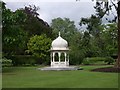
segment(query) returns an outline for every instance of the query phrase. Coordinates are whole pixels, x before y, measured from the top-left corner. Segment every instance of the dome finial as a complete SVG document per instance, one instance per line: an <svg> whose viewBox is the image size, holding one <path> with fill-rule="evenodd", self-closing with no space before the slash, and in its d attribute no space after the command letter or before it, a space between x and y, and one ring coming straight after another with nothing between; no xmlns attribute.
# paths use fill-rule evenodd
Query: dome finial
<svg viewBox="0 0 120 90"><path fill-rule="evenodd" d="M59 37L60 35L60 30L59 32Z"/></svg>

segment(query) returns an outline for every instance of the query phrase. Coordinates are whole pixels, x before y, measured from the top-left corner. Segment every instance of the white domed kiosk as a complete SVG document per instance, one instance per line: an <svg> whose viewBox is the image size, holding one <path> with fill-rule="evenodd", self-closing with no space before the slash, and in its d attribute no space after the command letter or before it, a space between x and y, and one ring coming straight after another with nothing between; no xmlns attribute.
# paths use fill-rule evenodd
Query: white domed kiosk
<svg viewBox="0 0 120 90"><path fill-rule="evenodd" d="M69 66L69 56L68 52L69 50L68 46L68 42L65 40L60 36L60 32L59 31L59 36L54 40L53 41L51 45L51 67L64 67ZM57 56L58 56L58 58L54 58Z"/></svg>
<svg viewBox="0 0 120 90"><path fill-rule="evenodd" d="M59 36L54 40L53 41L51 45L51 50L50 48L51 53L50 51L51 60L50 58L51 64L51 66L49 67L38 68L38 69L43 70L78 70L82 69L76 66L69 66L69 55L68 51L69 53L68 42L67 41L63 39L60 35L60 33L59 31ZM57 59L56 57L57 55Z"/></svg>

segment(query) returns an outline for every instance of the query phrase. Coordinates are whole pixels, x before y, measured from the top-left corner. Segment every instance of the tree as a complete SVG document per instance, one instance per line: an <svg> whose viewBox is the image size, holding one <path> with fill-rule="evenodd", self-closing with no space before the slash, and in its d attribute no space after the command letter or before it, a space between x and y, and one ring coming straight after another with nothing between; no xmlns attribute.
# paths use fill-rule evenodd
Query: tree
<svg viewBox="0 0 120 90"><path fill-rule="evenodd" d="M51 24L52 30L53 28L53 33L56 35L58 35L59 30L60 31L62 35L61 36L68 41L70 50L70 54L69 52L70 56L70 64L80 64L82 61L84 57L84 53L81 51L84 51L80 49L82 49L81 47L82 33L79 31L78 30L75 26L74 21L72 21L68 18L63 18L65 19L59 18L55 18L57 19L53 19Z"/></svg>
<svg viewBox="0 0 120 90"><path fill-rule="evenodd" d="M86 29L88 30L89 34L91 34L93 36L99 36L97 35L101 32L98 30L100 27L100 26L102 23L101 19L95 15L91 15L91 17L89 18L81 18L79 25L82 26L83 25L87 25Z"/></svg>
<svg viewBox="0 0 120 90"><path fill-rule="evenodd" d="M111 23L113 24L107 24L101 34L101 37L104 42L105 47L104 45L105 49L105 51L109 53L106 54L112 56L114 55L117 55L118 50L117 37L118 39L117 30L117 24L115 23Z"/></svg>
<svg viewBox="0 0 120 90"><path fill-rule="evenodd" d="M51 39L50 38L46 38L48 37L44 34L39 36L37 35L36 35L30 38L29 42L27 43L28 49L27 51L30 55L30 53L34 56L40 58L42 60L44 60L44 63L46 59L49 55L49 51L51 44Z"/></svg>
<svg viewBox="0 0 120 90"><path fill-rule="evenodd" d="M94 15L90 15L92 16L88 18L82 18L80 21L80 26L85 25L86 25L86 29L87 29L84 33L82 44L83 44L84 50L86 47L86 55L87 57L96 56L97 55L98 56L102 56L106 55L104 51L104 43L101 37L102 30L104 29L104 23L103 25L101 20L98 16Z"/></svg>
<svg viewBox="0 0 120 90"><path fill-rule="evenodd" d="M0 34L1 38L0 36L0 42L2 42L2 2L0 2ZM0 60L2 57L2 43L0 43Z"/></svg>
<svg viewBox="0 0 120 90"><path fill-rule="evenodd" d="M120 1L118 1L118 3L117 13L118 17L118 58L117 65L116 66L120 68Z"/></svg>
<svg viewBox="0 0 120 90"><path fill-rule="evenodd" d="M26 45L25 45L27 38L27 32L24 31L22 27L22 26L25 22L25 17L26 17L24 13L20 11L13 12L9 9L6 9L5 4L6 3L2 3L2 8L3 6L2 11L2 30L3 28L2 33L2 42L3 42L2 44L3 48L3 52L8 56L12 55L17 54L23 53ZM22 42L20 41L23 40Z"/></svg>
<svg viewBox="0 0 120 90"><path fill-rule="evenodd" d="M26 8L22 8L17 11L21 11L25 13L26 15L26 20L24 26L24 30L28 32L29 34L29 36L34 35L40 35L44 33L49 37L52 37L52 30L50 26L49 27L48 23L43 20L39 18L39 15L37 11L39 10L39 7L36 7L34 4L33 6L32 5L26 6L24 7Z"/></svg>
<svg viewBox="0 0 120 90"><path fill-rule="evenodd" d="M114 19L111 20L107 19L107 18L105 19L109 21L107 22L116 22L116 21L118 17L118 59L116 60L117 62L116 63L116 67L120 67L120 23L119 25L120 21L119 19L120 15L119 12L120 14L120 1L118 1L118 5L114 3L116 3L117 2L112 0L108 1L103 1L105 0L101 1L96 1L96 6L94 7L96 10L96 15L102 20L105 15L109 15L110 14L110 10L114 16ZM114 7L117 13L117 15L116 15L112 12L112 8ZM95 0L91 0L93 1Z"/></svg>
<svg viewBox="0 0 120 90"><path fill-rule="evenodd" d="M60 31L62 36L67 40L70 41L72 37L75 33L76 31L77 33L77 28L75 26L74 21L72 21L68 18L65 18L63 19L59 17L60 18L53 19L51 25L51 26L53 30L53 34L57 37L59 31Z"/></svg>
<svg viewBox="0 0 120 90"><path fill-rule="evenodd" d="M106 15L106 14L109 15L109 13L107 14L107 12L112 11L112 7L111 9L112 5L115 9L117 13L117 16L113 16L116 17L111 21L116 22L117 17L118 19L118 59L116 61L116 65L115 66L120 68L120 1L118 1L117 5L115 4L116 3L111 0L110 1L104 2L105 3L104 6L104 7L106 10L102 16ZM101 3L101 4L98 2L95 3L99 3L101 5L104 3ZM111 6L110 4L111 2ZM97 7L97 4L96 5ZM100 6L100 7L101 7L101 6Z"/></svg>
<svg viewBox="0 0 120 90"><path fill-rule="evenodd" d="M49 37L52 37L51 32L52 34L52 31L48 24L38 17L39 14L37 12L38 8L35 6L32 7L31 4L29 7L21 8L23 9L18 9L14 12L9 9L7 9L4 2L2 4L2 9L1 7L2 13L2 25L3 23L2 28L3 28L2 33L2 39L3 53L4 51L5 55L9 56L14 55L19 55L23 54L22 55L26 54L25 51L27 48L27 43L30 37L34 35L40 35L44 33Z"/></svg>

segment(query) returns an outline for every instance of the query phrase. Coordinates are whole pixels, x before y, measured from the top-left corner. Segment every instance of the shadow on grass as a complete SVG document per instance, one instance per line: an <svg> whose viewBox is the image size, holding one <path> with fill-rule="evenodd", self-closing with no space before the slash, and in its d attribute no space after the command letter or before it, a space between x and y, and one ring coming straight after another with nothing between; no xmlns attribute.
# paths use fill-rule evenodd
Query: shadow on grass
<svg viewBox="0 0 120 90"><path fill-rule="evenodd" d="M116 73L120 73L120 68L110 67L106 67L102 68L97 68L90 71L99 72L109 72Z"/></svg>

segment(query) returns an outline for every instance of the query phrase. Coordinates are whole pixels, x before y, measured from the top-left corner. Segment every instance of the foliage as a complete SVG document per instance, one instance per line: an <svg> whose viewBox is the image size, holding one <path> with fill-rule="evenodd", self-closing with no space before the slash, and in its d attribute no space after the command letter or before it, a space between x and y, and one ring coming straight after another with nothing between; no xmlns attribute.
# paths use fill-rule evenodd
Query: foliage
<svg viewBox="0 0 120 90"><path fill-rule="evenodd" d="M99 61L104 61L106 59L103 57L92 57L90 58L88 57L83 60L83 64L87 65L94 64Z"/></svg>
<svg viewBox="0 0 120 90"><path fill-rule="evenodd" d="M119 67L120 67L120 19L119 21L120 13L120 1L117 2L113 0L111 0L107 2L101 1L103 2L97 1L96 3L96 7L95 8L97 12L96 16L97 15L102 17L99 18L103 18L103 16L108 15L110 15L109 11L110 12L111 10L113 17L114 15L114 19L110 20L109 21L106 17L106 21L107 20L110 22L116 22L119 24L117 25L118 27L118 60L116 60L116 65L114 66ZM112 12L113 10L117 12L117 14L116 14ZM117 21L118 19L118 22Z"/></svg>
<svg viewBox="0 0 120 90"><path fill-rule="evenodd" d="M18 9L15 11L14 12L9 9L7 9L5 5L7 4L3 3L2 4L2 8L0 8L2 12L2 20L3 26L2 24L3 29L2 33L3 33L2 37L2 41L3 51L6 57L10 57L16 55L24 55L28 53L24 52L27 50L27 44L30 37L35 35L39 35L43 34L43 33L47 35L47 37L52 37L52 31L48 24L46 24L48 23L39 18L38 13L37 14L38 7L29 5L30 6L25 6L25 8Z"/></svg>
<svg viewBox="0 0 120 90"><path fill-rule="evenodd" d="M45 34L49 37L52 37L52 30L50 26L49 27L48 23L43 20L39 18L39 15L37 11L39 10L39 7L37 7L34 5L28 5L30 6L25 6L25 8L22 8L17 11L22 11L25 15L26 13L26 18L24 26L23 25L24 30L28 32L30 37L32 36L30 35L40 35L44 33Z"/></svg>
<svg viewBox="0 0 120 90"><path fill-rule="evenodd" d="M58 29L59 30L64 33L62 33L62 37L63 37L69 42L70 52L69 51L70 57L70 64L81 64L81 63L85 57L101 57L112 56L112 55L117 53L117 34L116 30L117 28L115 23L111 24L102 24L102 22L100 18L92 14L90 18L82 18L80 22L80 24L84 24L87 25L87 30L83 32L81 31L77 31L75 27L70 27L73 29L68 28L69 24L71 23L71 26L74 26L74 22L73 25L70 20L68 18L69 22L65 19L59 18L51 20L53 21L52 24L51 28L52 27L54 29L53 32L58 33ZM87 63L90 61L83 61ZM74 31L74 35L73 33Z"/></svg>
<svg viewBox="0 0 120 90"><path fill-rule="evenodd" d="M94 6L96 13L97 16L102 19L106 18L107 21L111 23L112 22L116 22L117 20L117 14L115 13L113 13L113 9L116 13L117 9L117 4L115 3L118 3L113 0L111 0L106 2L104 1L96 1L96 5ZM109 19L103 16L106 16L107 14L107 16L111 14L112 12L113 18L114 19Z"/></svg>
<svg viewBox="0 0 120 90"><path fill-rule="evenodd" d="M11 59L3 58L2 58L0 62L0 64L2 60L2 67L12 66L12 60Z"/></svg>
<svg viewBox="0 0 120 90"><path fill-rule="evenodd" d="M3 2L2 17L2 24L3 22L2 29L3 27L2 36L2 42L3 42L2 44L3 48L3 52L7 54L6 55L18 54L23 53L26 46L27 37L27 33L24 31L22 27L25 22L25 18L26 18L25 14L23 12L19 11L12 12L10 9L6 9L5 5ZM21 41L22 39L22 43Z"/></svg>
<svg viewBox="0 0 120 90"><path fill-rule="evenodd" d="M90 35L95 36L99 34L100 33L99 28L101 27L99 27L101 24L102 23L100 18L94 15L90 15L92 16L88 18L81 18L79 25L82 26L83 25L87 25L86 29L88 30L89 34L92 34Z"/></svg>
<svg viewBox="0 0 120 90"><path fill-rule="evenodd" d="M108 64L113 64L115 61L113 58L109 57L107 57L104 62Z"/></svg>
<svg viewBox="0 0 120 90"><path fill-rule="evenodd" d="M102 24L102 22L101 18L96 15L91 15L91 17L89 18L82 18L80 22L80 25L86 25L86 29L87 29L84 33L83 43L83 47L81 48L86 48L87 52L86 53L86 57L99 56L103 57L104 56L112 56L112 55L117 53L117 24L115 23L106 24Z"/></svg>
<svg viewBox="0 0 120 90"><path fill-rule="evenodd" d="M90 61L86 58L85 58L82 63L82 64L86 65L90 65Z"/></svg>
<svg viewBox="0 0 120 90"><path fill-rule="evenodd" d="M117 38L118 40L117 31L117 24L115 23L111 24L107 24L101 34L101 37L104 42L105 48L105 50L107 54L108 55L112 56L113 55L117 55L118 49L118 45Z"/></svg>
<svg viewBox="0 0 120 90"><path fill-rule="evenodd" d="M12 54L10 55L14 54L18 54L23 53L23 52L26 47L27 37L27 33L26 33L20 29L19 29L16 27L14 27L12 31L7 31L7 33L3 34L3 49L4 53L9 54L7 55ZM8 33L10 34L7 34ZM8 35L5 35L6 34Z"/></svg>
<svg viewBox="0 0 120 90"><path fill-rule="evenodd" d="M63 18L65 19L59 18L55 18L57 19L53 19L51 25L52 29L53 27L53 32L56 36L60 30L61 34L61 36L68 41L69 46L70 50L69 55L70 53L70 64L80 64L82 61L85 55L84 54L80 49L82 47L80 47L82 42L81 39L82 39L82 35L81 32L79 32L75 26L74 21L72 21L68 18Z"/></svg>
<svg viewBox="0 0 120 90"><path fill-rule="evenodd" d="M42 60L46 60L46 58L49 54L49 50L51 45L51 39L50 38L46 38L48 37L44 34L40 36L36 35L30 38L30 39L27 45L28 47L27 53L28 51L28 53L32 53L32 55L33 55L40 58Z"/></svg>
<svg viewBox="0 0 120 90"><path fill-rule="evenodd" d="M37 63L37 58L33 57L35 56L27 55L16 55L11 57L12 59L13 66L21 66L19 65L23 66L21 65L28 66L28 65L31 66L38 64Z"/></svg>
<svg viewBox="0 0 120 90"><path fill-rule="evenodd" d="M60 18L56 18L52 20L51 26L53 30L53 34L57 37L59 30L61 33L62 37L63 37L68 41L70 41L71 40L73 35L74 35L77 30L77 28L75 26L74 21L72 21L68 18L65 18L63 19L59 17Z"/></svg>
<svg viewBox="0 0 120 90"><path fill-rule="evenodd" d="M109 64L113 64L113 63L115 60L113 58L109 57L92 57L90 58L88 57L83 60L83 64L87 65L96 64L97 62L101 62L102 63L103 62Z"/></svg>
<svg viewBox="0 0 120 90"><path fill-rule="evenodd" d="M43 63L47 64L50 62L49 58L49 51L51 42L50 38L53 39L58 36L58 32L60 31L61 32L61 36L68 41L69 46L70 50L69 55L70 53L70 64L81 64L84 58L89 57L109 57L115 55L117 55L118 50L117 47L119 46L117 42L118 37L117 34L117 24L115 23L104 24L102 21L105 15L109 15L109 12L115 4L109 5L111 3L105 2L96 2L96 6L94 7L96 11L96 13L90 17L88 18L81 18L79 25L85 25L87 30L83 30L83 31L80 29L78 30L75 25L74 21L72 21L68 18L63 19L59 17L52 20L51 27L48 24L48 23L43 20L39 18L39 14L38 13L39 7L34 6L30 5L23 8L19 9L14 12L9 9L6 8L5 3L2 3L2 5L0 9L2 12L3 33L2 38L3 53L4 53L6 58L9 58L10 56L21 55L29 54L39 58L39 62L37 58L34 63ZM14 62L19 64L23 63L25 59L21 59L21 61L14 59ZM112 60L107 60L108 64L111 63ZM110 22L115 22L116 18L115 19ZM88 63L90 61L83 61ZM106 6L102 7L102 5L103 4ZM26 60L25 63L29 63ZM42 35L42 34L46 34L47 35ZM29 61L32 62L32 60Z"/></svg>
<svg viewBox="0 0 120 90"><path fill-rule="evenodd" d="M86 47L87 52L86 50L86 57L97 56L102 56L105 54L102 55L104 49L103 48L104 46L103 41L100 36L101 35L101 31L104 29L104 25L102 25L101 19L94 15L90 15L92 16L89 18L82 18L80 22L80 26L85 25L86 25L86 29L87 29L84 33L83 39L82 42L83 40L82 44L83 43L82 45L85 49Z"/></svg>
<svg viewBox="0 0 120 90"><path fill-rule="evenodd" d="M81 49L79 52L78 47L70 47L70 53L69 51L70 57L70 64L74 65L78 65L82 63L82 62L85 57L84 53Z"/></svg>

